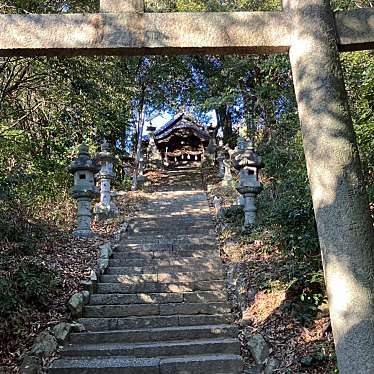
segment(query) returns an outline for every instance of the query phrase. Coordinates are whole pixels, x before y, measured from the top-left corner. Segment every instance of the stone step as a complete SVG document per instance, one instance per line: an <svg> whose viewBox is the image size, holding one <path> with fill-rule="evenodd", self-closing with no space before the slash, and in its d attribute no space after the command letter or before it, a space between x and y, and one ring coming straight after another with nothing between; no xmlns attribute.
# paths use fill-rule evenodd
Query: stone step
<svg viewBox="0 0 374 374"><path fill-rule="evenodd" d="M133 343L159 341L186 340L190 340L218 338L233 338L237 337L238 332L234 325L203 325L201 326L170 327L164 328L131 330L88 332L71 334L69 342L73 344L87 344L110 343Z"/></svg>
<svg viewBox="0 0 374 374"><path fill-rule="evenodd" d="M209 225L213 224L212 216L209 214L205 215L201 215L200 217L166 217L162 220L156 219L152 217L147 217L141 218L141 215L136 217L137 218L130 222L130 227L133 225L141 225L147 227L153 227L151 226L160 227L169 227L169 225L174 223L182 226L195 225Z"/></svg>
<svg viewBox="0 0 374 374"><path fill-rule="evenodd" d="M115 305L138 304L153 304L186 303L198 303L221 302L227 301L227 295L225 289L220 291L206 291L183 293L157 293L125 294L94 294L90 296L90 305Z"/></svg>
<svg viewBox="0 0 374 374"><path fill-rule="evenodd" d="M210 213L210 209L208 208L182 209L174 210L168 209L170 210L163 210L155 208L151 210L143 210L139 218L156 218L162 220L166 218L199 218L201 217L206 218Z"/></svg>
<svg viewBox="0 0 374 374"><path fill-rule="evenodd" d="M174 213L165 213L163 214L158 212L152 213L146 213L142 212L136 217L141 220L146 219L164 221L168 219L173 221L176 219L208 219L212 220L212 216L211 216L210 212L204 212L196 211L198 212L180 213L182 212Z"/></svg>
<svg viewBox="0 0 374 374"><path fill-rule="evenodd" d="M76 358L65 358L54 361L48 371L49 374L97 374L101 373L110 374L218 374L237 374L242 372L242 362L240 356L231 354L224 354L218 355L214 354L212 355L200 355L176 357L164 358L150 358L146 359L142 358L122 357Z"/></svg>
<svg viewBox="0 0 374 374"><path fill-rule="evenodd" d="M134 239L141 238L145 241L150 241L154 239L177 239L182 238L180 239L199 237L204 238L208 237L210 238L215 236L215 231L213 227L209 228L195 228L191 229L187 227L181 227L175 226L175 228L156 229L152 231L146 231L141 228L137 231L132 230L128 231L126 237L130 239Z"/></svg>
<svg viewBox="0 0 374 374"><path fill-rule="evenodd" d="M95 344L89 344L85 345L81 344L67 344L61 352L62 356L75 357L120 356L127 356L141 358L182 356L187 355L197 355L203 352L206 354L240 354L240 344L237 339L229 338L223 338L221 339L205 339L190 341L189 340L183 341L159 342L137 343L129 344L117 343Z"/></svg>
<svg viewBox="0 0 374 374"><path fill-rule="evenodd" d="M214 271L194 271L186 272L164 273L159 273L128 275L124 274L112 275L104 275L100 276L100 283L110 283L133 284L133 285L140 284L147 282L171 283L182 282L206 281L207 280L221 280L226 278L224 271L220 270Z"/></svg>
<svg viewBox="0 0 374 374"><path fill-rule="evenodd" d="M155 265L151 266L138 266L130 267L132 266L124 267L109 267L106 273L108 275L125 275L148 274L171 273L176 273L187 272L191 270L191 265L172 265L174 266L166 265L163 266L159 265ZM201 263L194 264L192 269L197 272L202 271L208 272L217 271L222 271L223 267L222 263L211 264L209 263L205 264Z"/></svg>
<svg viewBox="0 0 374 374"><path fill-rule="evenodd" d="M98 293L102 294L123 293L182 293L198 291L217 291L225 289L226 282L222 280L212 280L208 281L182 282L170 283L146 282L139 284L132 284L110 283L98 283Z"/></svg>
<svg viewBox="0 0 374 374"><path fill-rule="evenodd" d="M132 251L115 251L112 258L109 262L109 266L121 267L122 266L127 266L131 260L139 260L154 261L155 264L157 261L166 260L197 259L209 261L216 260L220 259L220 254L217 248L213 250L180 250L174 251L170 250L168 251L138 251L140 252Z"/></svg>
<svg viewBox="0 0 374 374"><path fill-rule="evenodd" d="M178 232L197 232L207 230L214 230L214 226L212 220L195 220L173 220L169 222L163 223L157 221L139 222L133 222L129 224L128 232L131 234L134 233L151 233L159 231L161 232L166 231L173 230L178 230Z"/></svg>
<svg viewBox="0 0 374 374"><path fill-rule="evenodd" d="M134 237L127 238L123 238L117 247L125 246L130 247L131 244L138 245L152 245L150 246L159 245L169 245L176 244L182 248L186 245L200 245L198 246L216 244L216 241L210 237L208 239L205 234L200 237L194 235L189 237L187 236L170 236L170 238L154 237L155 236L144 237L146 236L136 238Z"/></svg>
<svg viewBox="0 0 374 374"><path fill-rule="evenodd" d="M194 243L184 242L178 242L172 243L167 241L164 243L136 243L122 242L115 247L114 253L135 251L139 252L156 251L185 251L208 250L213 250L218 248L218 243L214 240L210 240L209 242L205 241L198 242Z"/></svg>
<svg viewBox="0 0 374 374"><path fill-rule="evenodd" d="M156 328L170 327L193 326L209 325L228 324L232 323L232 314L219 314L217 315L188 315L158 316L135 317L119 318L82 318L78 321L83 324L88 331L107 331L116 330L133 329Z"/></svg>
<svg viewBox="0 0 374 374"><path fill-rule="evenodd" d="M141 211L146 213L150 211L155 211L155 212L159 211L168 210L176 212L181 212L185 210L190 211L194 211L199 209L203 210L208 207L207 201L194 201L186 202L182 200L176 201L165 200L157 203L153 201L148 203Z"/></svg>
<svg viewBox="0 0 374 374"><path fill-rule="evenodd" d="M160 304L109 305L92 305L84 307L83 316L89 318L97 318L101 317L106 318L120 318L125 317L140 316L163 315L167 316L174 315L191 315L206 314L204 315L225 314L230 313L230 308L226 302L220 302L216 303L182 303Z"/></svg>

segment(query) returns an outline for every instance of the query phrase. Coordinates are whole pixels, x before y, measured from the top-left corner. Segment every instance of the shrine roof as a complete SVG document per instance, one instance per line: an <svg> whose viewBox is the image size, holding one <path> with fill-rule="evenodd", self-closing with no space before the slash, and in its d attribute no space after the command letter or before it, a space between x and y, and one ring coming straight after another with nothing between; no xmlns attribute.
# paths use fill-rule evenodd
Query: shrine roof
<svg viewBox="0 0 374 374"><path fill-rule="evenodd" d="M208 141L210 137L208 132L203 125L199 124L193 117L185 113L178 113L177 115L165 124L162 127L155 131L154 135L156 140L160 140L170 135L174 131L181 129L190 129L194 131L201 139ZM143 141L149 141L149 135L143 136Z"/></svg>

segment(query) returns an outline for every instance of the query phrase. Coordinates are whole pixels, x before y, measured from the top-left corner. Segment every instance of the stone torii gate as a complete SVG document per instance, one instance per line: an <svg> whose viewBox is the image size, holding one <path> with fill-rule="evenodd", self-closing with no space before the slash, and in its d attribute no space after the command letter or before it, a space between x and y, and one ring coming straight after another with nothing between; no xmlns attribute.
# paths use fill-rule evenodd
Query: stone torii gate
<svg viewBox="0 0 374 374"><path fill-rule="evenodd" d="M183 13L144 13L144 0L101 0L101 14L0 15L0 56L15 56L120 55L222 53L289 53L291 62L312 195L322 253L333 330L340 372L344 374L374 373L374 237L367 196L363 185L360 162L339 59L339 51L374 49L374 8L355 10L333 14L328 0L283 0L283 12Z"/></svg>

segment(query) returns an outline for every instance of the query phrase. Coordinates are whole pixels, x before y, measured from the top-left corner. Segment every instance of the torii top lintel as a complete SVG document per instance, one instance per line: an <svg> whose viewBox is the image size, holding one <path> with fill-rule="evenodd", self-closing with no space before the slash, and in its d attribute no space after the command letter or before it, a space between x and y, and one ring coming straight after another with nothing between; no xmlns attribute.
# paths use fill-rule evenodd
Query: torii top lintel
<svg viewBox="0 0 374 374"><path fill-rule="evenodd" d="M45 55L52 56L75 55L142 55L146 54L243 53L276 53L287 52L291 45L293 36L292 19L289 12L238 12L216 13L144 13L144 0L101 0L101 14L29 14L25 15L15 14L0 14L0 56L28 56ZM363 8L355 10L335 13L335 20L340 51L350 51L374 48L374 8Z"/></svg>

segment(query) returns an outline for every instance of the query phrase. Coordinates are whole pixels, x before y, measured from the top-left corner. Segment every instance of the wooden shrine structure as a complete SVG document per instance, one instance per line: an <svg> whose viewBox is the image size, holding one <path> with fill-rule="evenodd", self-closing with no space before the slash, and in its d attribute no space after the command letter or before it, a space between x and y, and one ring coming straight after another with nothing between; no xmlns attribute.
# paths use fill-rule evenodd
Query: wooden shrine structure
<svg viewBox="0 0 374 374"><path fill-rule="evenodd" d="M155 146L161 157L165 165L175 164L181 162L186 162L201 161L209 142L210 136L206 128L195 120L191 115L184 113L178 113L176 116L159 129L144 138L143 142L145 147L154 151L153 147L149 147L150 142L154 142ZM151 158L152 158L152 155L147 155Z"/></svg>

